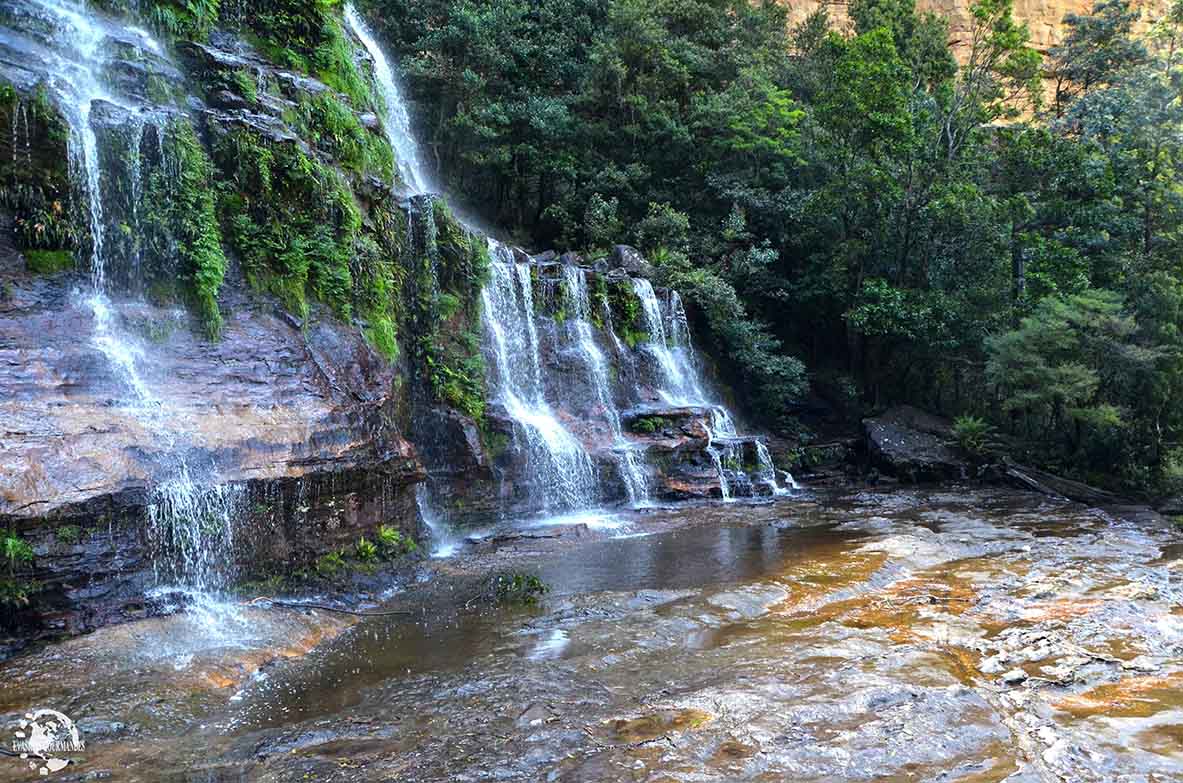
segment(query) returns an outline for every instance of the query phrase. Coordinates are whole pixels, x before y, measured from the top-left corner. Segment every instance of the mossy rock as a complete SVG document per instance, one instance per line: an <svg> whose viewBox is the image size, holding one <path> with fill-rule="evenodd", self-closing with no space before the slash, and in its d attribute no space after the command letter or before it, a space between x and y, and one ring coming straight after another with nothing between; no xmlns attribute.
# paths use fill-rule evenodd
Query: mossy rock
<svg viewBox="0 0 1183 783"><path fill-rule="evenodd" d="M30 272L40 275L54 275L76 269L76 264L72 251L66 250L26 250L24 254L27 268Z"/></svg>

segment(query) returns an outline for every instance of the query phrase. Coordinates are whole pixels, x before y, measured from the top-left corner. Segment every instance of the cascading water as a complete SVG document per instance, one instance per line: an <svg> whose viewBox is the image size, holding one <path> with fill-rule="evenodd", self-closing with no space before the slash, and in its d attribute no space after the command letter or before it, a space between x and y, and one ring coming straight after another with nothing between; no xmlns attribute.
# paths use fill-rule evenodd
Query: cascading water
<svg viewBox="0 0 1183 783"><path fill-rule="evenodd" d="M121 305L112 299L114 280L120 279L122 293L138 291L140 270L138 242L133 243L119 275L112 275L113 248L108 239L109 220L138 231L143 171L141 149L144 130L150 126L163 146L163 114L110 89L103 76L112 65L113 40L138 48L142 60L162 57L163 49L142 30L110 23L65 0L23 0L22 6L50 30L41 40L23 42L29 49L46 55L48 92L69 126L70 173L86 197L90 232L90 291L79 292L92 314L91 344L104 357L121 389L120 407L136 416L153 433L160 448L163 478L151 488L148 512L148 535L153 542L158 578L202 595L223 587L231 551L233 518L241 498L241 491L216 484L213 469L199 471L186 461L187 436L167 401L154 393L142 370L149 365L143 346L120 329ZM130 194L126 214L111 209L121 200L107 195L118 191ZM104 155L105 137L120 143L125 153ZM96 108L115 115L115 120L99 125Z"/></svg>
<svg viewBox="0 0 1183 783"><path fill-rule="evenodd" d="M586 272L578 267L569 264L563 268L568 314L568 327L572 331L577 348L582 357L599 407L610 428L617 465L631 505L638 506L648 502L648 489L642 457L624 436L620 413L613 398L607 361L596 343L592 324Z"/></svg>
<svg viewBox="0 0 1183 783"><path fill-rule="evenodd" d="M742 469L742 451L737 442L741 438L730 413L725 407L708 399L697 367L685 309L677 292L671 290L663 306L649 280L633 279L634 290L641 303L641 311L649 338L642 349L653 358L658 370L659 384L658 392L667 404L710 408L711 423L708 432L711 441L707 450L717 470L723 500L733 500L736 480L750 481L750 477ZM766 444L755 438L756 470L751 474L777 496L788 491L781 486L778 474ZM791 476L785 473L791 485L796 486Z"/></svg>
<svg viewBox="0 0 1183 783"><path fill-rule="evenodd" d="M526 459L534 503L552 514L588 510L600 500L595 468L586 447L560 420L546 399L546 381L529 264L516 261L511 250L489 239L492 264L482 297L486 352L489 359L489 380L493 395L516 425L516 437ZM724 497L731 497L734 484L748 475L734 466L741 464L741 439L727 410L709 401L697 367L685 311L675 291L663 305L649 280L634 279L631 283L641 304L641 314L649 339L636 356L619 339L612 327L610 306L601 301L603 325L621 362L630 364L643 356L651 359L656 371L658 392L668 405L707 408L711 413L709 454L716 463ZM597 409L608 427L618 471L631 504L644 506L649 495L643 454L625 436L606 357L597 343L585 270L569 264L563 270L565 287L566 335L580 359ZM408 108L392 64L352 3L345 6L346 23L373 59L384 129L396 154L403 181L414 194L426 193L432 185L411 129ZM752 475L778 493L781 489L766 446L761 442L756 450L759 467ZM420 512L433 531L447 528L423 501Z"/></svg>
<svg viewBox="0 0 1183 783"><path fill-rule="evenodd" d="M541 490L541 504L547 511L563 513L591 508L597 500L595 471L591 458L581 443L560 422L546 400L541 366L539 337L536 325L530 271L527 264L516 262L508 248L490 239L490 278L482 293L487 346L496 398L518 425L531 476Z"/></svg>
<svg viewBox="0 0 1183 783"><path fill-rule="evenodd" d="M345 20L350 29L361 42L374 62L375 79L383 102L383 127L391 147L395 152L400 175L412 194L428 193L432 188L431 180L425 170L417 143L411 129L410 118L403 92L395 76L393 67L355 7L350 3L345 6Z"/></svg>
<svg viewBox="0 0 1183 783"><path fill-rule="evenodd" d="M416 502L419 515L430 531L432 542L431 557L436 558L444 558L452 556L460 548L460 543L442 517L438 505L433 501L428 483L420 483L416 488Z"/></svg>
<svg viewBox="0 0 1183 783"><path fill-rule="evenodd" d="M705 395L698 380L697 373L690 361L691 354L689 350L675 350L671 348L672 341L667 333L666 320L652 284L644 278L634 278L633 283L634 290L641 304L641 312L649 339L642 347L655 361L660 372L661 381L658 391L668 404L682 406L705 405Z"/></svg>

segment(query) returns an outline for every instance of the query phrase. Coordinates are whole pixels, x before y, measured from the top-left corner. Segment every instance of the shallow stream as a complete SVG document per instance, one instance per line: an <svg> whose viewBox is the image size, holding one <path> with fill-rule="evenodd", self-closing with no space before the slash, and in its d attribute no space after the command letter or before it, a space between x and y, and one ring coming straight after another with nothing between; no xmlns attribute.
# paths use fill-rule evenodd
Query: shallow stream
<svg viewBox="0 0 1183 783"><path fill-rule="evenodd" d="M361 619L277 609L240 609L219 638L186 614L113 628L4 664L0 713L51 706L81 722L89 747L62 779L164 780L637 781L1162 781L1183 779L1183 536L1166 523L1121 510L1102 511L1008 491L950 490L933 493L897 490L781 499L774 503L691 506L630 514L620 530L557 527L469 546L454 559L427 561L417 584L392 597L388 607L408 614ZM496 568L537 573L553 590L535 607L492 609L473 598L475 577ZM18 762L1 759L19 780Z"/></svg>

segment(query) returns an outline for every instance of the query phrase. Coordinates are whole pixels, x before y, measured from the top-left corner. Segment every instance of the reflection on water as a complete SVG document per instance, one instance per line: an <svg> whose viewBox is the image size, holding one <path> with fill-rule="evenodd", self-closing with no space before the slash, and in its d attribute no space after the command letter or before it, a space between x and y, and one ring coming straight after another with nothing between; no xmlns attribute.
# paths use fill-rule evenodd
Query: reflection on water
<svg viewBox="0 0 1183 783"><path fill-rule="evenodd" d="M376 682L427 672L456 669L506 646L519 644L514 636L522 610L467 610L464 605L472 595L454 596L454 605L436 607L433 616L408 622L406 617L375 618L358 625L333 643L313 652L303 666L268 679L243 693L243 707L229 727L236 731L280 725L292 720L340 711L359 703L363 691ZM834 550L861 536L855 531L836 531L829 524L806 528L791 527L778 517L760 526L695 527L647 537L612 539L588 543L532 568L551 588L551 598L584 593L630 590L675 590L757 579L781 571L795 561L809 561L820 548ZM568 643L564 632L555 631L550 641L538 645L536 658L557 658ZM771 507L753 506L752 513L767 513Z"/></svg>
<svg viewBox="0 0 1183 783"><path fill-rule="evenodd" d="M393 599L414 614L346 621L319 613L256 613L252 640L304 635L291 661L264 666L251 650L207 651L175 671L117 651L155 644L151 635L175 626L124 626L25 660L3 695L13 710L62 698L83 718L106 717L136 724L135 733L96 741L81 772L117 769L128 780L591 781L904 781L1183 780L1182 616L1178 557L1181 533L1019 493L987 491L927 493L898 491L840 497L663 509L619 516L637 538L570 525L476 542L451 561L432 561L443 575ZM536 573L554 589L535 607L491 609L479 599L485 574L508 569Z"/></svg>

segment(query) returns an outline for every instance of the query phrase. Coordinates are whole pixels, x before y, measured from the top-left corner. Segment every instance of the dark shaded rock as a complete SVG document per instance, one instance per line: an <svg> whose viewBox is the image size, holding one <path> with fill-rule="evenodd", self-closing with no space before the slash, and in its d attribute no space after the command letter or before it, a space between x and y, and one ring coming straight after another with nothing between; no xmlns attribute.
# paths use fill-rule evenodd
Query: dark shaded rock
<svg viewBox="0 0 1183 783"><path fill-rule="evenodd" d="M250 101L238 94L227 90L218 90L211 94L209 98L209 103L211 107L219 109L234 110L246 110L250 109L252 105Z"/></svg>
<svg viewBox="0 0 1183 783"><path fill-rule="evenodd" d="M952 433L950 422L910 406L898 406L879 416L864 420L863 425L870 459L873 465L902 480L918 482L962 479L968 475L968 463L959 450L950 445Z"/></svg>
<svg viewBox="0 0 1183 783"><path fill-rule="evenodd" d="M621 269L633 276L651 278L654 274L654 268L637 249L626 245L617 245L613 249L608 261L609 265L615 269Z"/></svg>
<svg viewBox="0 0 1183 783"><path fill-rule="evenodd" d="M529 261L540 264L553 262L558 259L558 254L553 250L548 250L536 255L527 257Z"/></svg>
<svg viewBox="0 0 1183 783"><path fill-rule="evenodd" d="M564 265L579 266L583 265L583 257L578 253L571 251L569 251L562 254L559 258L559 262Z"/></svg>
<svg viewBox="0 0 1183 783"><path fill-rule="evenodd" d="M1004 476L1011 484L1022 488L1029 489L1051 496L1073 500L1091 505L1117 505L1122 500L1115 494L1069 479L1034 468L1017 464L1005 459L1002 466Z"/></svg>
<svg viewBox="0 0 1183 783"><path fill-rule="evenodd" d="M250 131L258 135L265 141L277 144L294 143L299 144L306 154L311 154L311 150L295 132L281 119L269 115L240 110L234 111L220 111L211 109L204 113L209 127L216 132L238 128Z"/></svg>
<svg viewBox="0 0 1183 783"><path fill-rule="evenodd" d="M381 130L381 122L377 114L370 112L366 112L359 115L358 116L359 121L364 128L371 131L377 132Z"/></svg>

